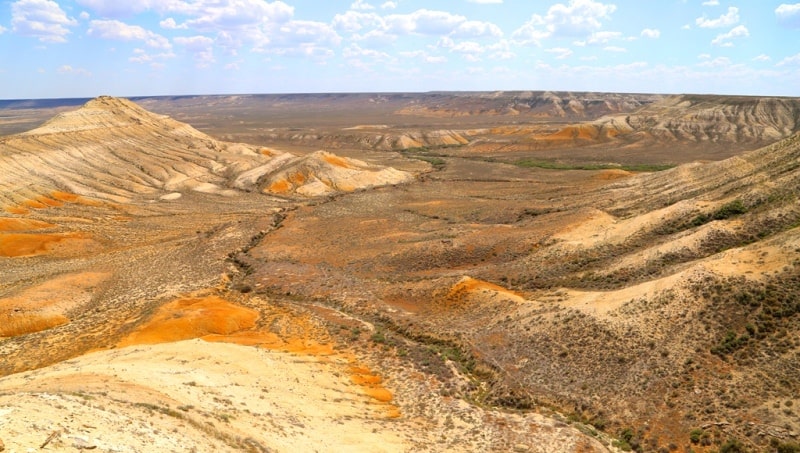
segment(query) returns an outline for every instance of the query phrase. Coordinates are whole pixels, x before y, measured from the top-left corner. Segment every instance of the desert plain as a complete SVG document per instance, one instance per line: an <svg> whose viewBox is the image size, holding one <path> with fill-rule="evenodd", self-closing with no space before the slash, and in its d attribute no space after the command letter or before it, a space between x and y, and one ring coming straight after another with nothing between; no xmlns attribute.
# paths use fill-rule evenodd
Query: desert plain
<svg viewBox="0 0 800 453"><path fill-rule="evenodd" d="M439 92L152 97L0 101L0 451L364 451L671 452L800 451L800 229L800 99L695 95L540 92Z"/></svg>

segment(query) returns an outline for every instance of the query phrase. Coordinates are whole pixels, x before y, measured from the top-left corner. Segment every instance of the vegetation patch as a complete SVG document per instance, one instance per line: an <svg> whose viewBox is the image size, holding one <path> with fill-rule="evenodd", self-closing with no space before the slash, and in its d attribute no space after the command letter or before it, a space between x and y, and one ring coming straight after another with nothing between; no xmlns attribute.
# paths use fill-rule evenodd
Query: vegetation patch
<svg viewBox="0 0 800 453"><path fill-rule="evenodd" d="M675 167L675 165L667 164L620 164L582 163L568 163L555 161L532 159L524 159L513 162L514 165L525 168L537 168L557 170L604 170L615 169L636 172L653 172L666 170Z"/></svg>

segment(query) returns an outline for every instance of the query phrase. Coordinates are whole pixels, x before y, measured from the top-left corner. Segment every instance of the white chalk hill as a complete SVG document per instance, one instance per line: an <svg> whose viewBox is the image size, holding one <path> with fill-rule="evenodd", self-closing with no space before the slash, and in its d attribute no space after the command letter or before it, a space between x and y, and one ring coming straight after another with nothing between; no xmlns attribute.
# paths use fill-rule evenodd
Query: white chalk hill
<svg viewBox="0 0 800 453"><path fill-rule="evenodd" d="M245 144L218 141L186 124L148 111L128 100L103 96L90 101L77 110L58 115L40 127L24 133L0 138L0 205L14 205L58 190L119 203L151 199L175 199L190 191L232 196L240 190L269 192L284 195L312 196L409 181L413 178L412 174L390 168L381 167L323 152L301 157L292 154Z"/></svg>

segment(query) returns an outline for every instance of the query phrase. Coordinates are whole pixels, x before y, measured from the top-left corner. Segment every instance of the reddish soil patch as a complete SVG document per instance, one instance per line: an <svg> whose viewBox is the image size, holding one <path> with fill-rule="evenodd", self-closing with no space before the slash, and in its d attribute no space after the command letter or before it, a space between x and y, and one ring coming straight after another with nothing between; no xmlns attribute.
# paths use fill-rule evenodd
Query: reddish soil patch
<svg viewBox="0 0 800 453"><path fill-rule="evenodd" d="M197 298L182 298L166 304L160 307L153 318L119 343L119 347L138 344L151 344L178 341L212 335L228 335L253 328L258 317L258 313L254 310L235 305L217 296L209 296Z"/></svg>
<svg viewBox="0 0 800 453"><path fill-rule="evenodd" d="M291 315L286 320L285 335L254 330L259 316L257 311L234 304L217 296L181 298L161 306L150 320L121 341L117 346L122 347L140 344L152 344L178 341L196 338L211 342L226 342L318 357L321 360L349 364L350 381L362 388L364 394L382 403L389 403L393 397L392 393L381 385L382 378L368 368L360 364L352 354L336 351L332 342L322 343L310 337L314 330L307 318ZM387 415L390 419L401 416L399 409L393 405L387 405Z"/></svg>
<svg viewBox="0 0 800 453"><path fill-rule="evenodd" d="M50 313L0 313L0 337L12 337L42 331L68 323L69 319L60 314Z"/></svg>
<svg viewBox="0 0 800 453"><path fill-rule="evenodd" d="M306 178L306 177L303 173L297 172L298 173L294 173L289 176L289 181L294 184L297 185L301 185L305 182Z"/></svg>
<svg viewBox="0 0 800 453"><path fill-rule="evenodd" d="M381 385L382 379L380 376L374 373L368 368L358 365L351 365L350 370L351 374L350 378L353 383L364 387L365 394L379 401L389 403L393 397L392 393Z"/></svg>
<svg viewBox="0 0 800 453"><path fill-rule="evenodd" d="M4 208L6 212L14 214L29 214L31 209L45 209L51 207L59 207L64 205L64 203L80 204L80 205L97 207L103 205L103 203L95 200L88 199L76 194L58 191L53 191L47 196L40 196L34 199L24 201L15 206L8 206Z"/></svg>
<svg viewBox="0 0 800 453"><path fill-rule="evenodd" d="M576 139L585 140L594 140L598 138L599 132L596 127L589 125L580 125L576 126L568 126L555 133L546 136L546 139L555 140L572 140Z"/></svg>
<svg viewBox="0 0 800 453"><path fill-rule="evenodd" d="M64 244L69 242L89 240L85 235L78 233L56 234L32 234L8 233L0 235L0 256L5 257L20 257L40 255L53 251L55 247L61 245L67 248L76 244Z"/></svg>
<svg viewBox="0 0 800 453"><path fill-rule="evenodd" d="M60 276L26 289L13 296L0 299L0 337L9 337L46 330L69 322L65 314L76 307L91 300L94 291L110 274L97 272L85 272Z"/></svg>
<svg viewBox="0 0 800 453"><path fill-rule="evenodd" d="M603 180L614 180L631 176L633 175L633 173L620 169L609 169L601 171L596 175L596 179Z"/></svg>
<svg viewBox="0 0 800 453"><path fill-rule="evenodd" d="M267 190L274 193L284 193L289 191L290 187L289 182L285 180L279 180L272 183Z"/></svg>
<svg viewBox="0 0 800 453"><path fill-rule="evenodd" d="M332 155L324 155L323 158L326 162L332 165L345 168L350 168L350 166L346 160L338 156Z"/></svg>
<svg viewBox="0 0 800 453"><path fill-rule="evenodd" d="M50 228L55 227L55 225L46 222L30 219L8 218L0 218L0 232L17 231L25 231Z"/></svg>
<svg viewBox="0 0 800 453"><path fill-rule="evenodd" d="M54 199L59 201L88 206L95 206L93 207L101 206L103 203L99 201L88 199L79 195L65 192L55 191L50 194L50 197Z"/></svg>

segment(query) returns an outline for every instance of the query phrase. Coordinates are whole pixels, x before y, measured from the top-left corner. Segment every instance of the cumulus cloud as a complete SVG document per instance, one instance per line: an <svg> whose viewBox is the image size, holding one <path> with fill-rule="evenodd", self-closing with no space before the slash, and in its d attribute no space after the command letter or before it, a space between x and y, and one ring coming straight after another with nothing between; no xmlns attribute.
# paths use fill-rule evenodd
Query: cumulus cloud
<svg viewBox="0 0 800 453"><path fill-rule="evenodd" d="M126 41L143 41L147 46L157 48L168 49L172 46L167 38L137 25L129 25L117 20L91 20L87 35L98 38Z"/></svg>
<svg viewBox="0 0 800 453"><path fill-rule="evenodd" d="M173 58L176 56L173 52L169 51L153 54L149 53L145 50L140 48L135 48L132 55L127 61L140 64L150 64L151 67L156 68L163 67L163 63L159 62L168 59Z"/></svg>
<svg viewBox="0 0 800 453"><path fill-rule="evenodd" d="M370 4L365 2L365 0L356 0L351 4L350 9L353 10L372 10L376 8L374 6Z"/></svg>
<svg viewBox="0 0 800 453"><path fill-rule="evenodd" d="M765 54L761 54L753 58L754 61L766 62L771 60L771 57Z"/></svg>
<svg viewBox="0 0 800 453"><path fill-rule="evenodd" d="M463 38L494 37L502 37L502 32L498 26L492 23L479 21L472 21L463 16L443 11L421 9L408 14L392 14L381 18L383 32L392 35L405 35L414 34L432 36L441 36L450 35Z"/></svg>
<svg viewBox="0 0 800 453"><path fill-rule="evenodd" d="M556 47L556 48L546 49L545 52L552 53L556 59L565 59L572 55L573 51L567 48Z"/></svg>
<svg viewBox="0 0 800 453"><path fill-rule="evenodd" d="M799 53L792 56L788 57L785 58L778 63L777 62L777 66L796 65L800 65L800 53Z"/></svg>
<svg viewBox="0 0 800 453"><path fill-rule="evenodd" d="M730 30L729 32L720 34L711 41L712 45L727 47L733 46L731 40L735 38L741 38L749 36L749 31L744 25L739 25Z"/></svg>
<svg viewBox="0 0 800 453"><path fill-rule="evenodd" d="M378 14L372 13L365 13L351 10L341 14L336 14L331 22L334 29L349 32L357 32L366 28L381 28L385 25L382 19Z"/></svg>
<svg viewBox="0 0 800 453"><path fill-rule="evenodd" d="M465 21L458 25L456 29L452 31L451 35L455 37L471 37L475 38L480 37L502 37L503 34L501 29L497 25L488 22L474 21Z"/></svg>
<svg viewBox="0 0 800 453"><path fill-rule="evenodd" d="M56 2L49 0L19 0L11 4L11 24L13 32L23 36L35 37L42 42L62 43L67 41L66 37L70 32L68 27L77 26L77 21L73 18L69 18Z"/></svg>
<svg viewBox="0 0 800 453"><path fill-rule="evenodd" d="M381 6L382 9L395 9L397 6L397 2L393 1L385 1Z"/></svg>
<svg viewBox="0 0 800 453"><path fill-rule="evenodd" d="M166 19L159 22L160 27L166 29L188 29L188 24L177 24L174 18L171 17Z"/></svg>
<svg viewBox="0 0 800 453"><path fill-rule="evenodd" d="M656 29L652 29L646 28L641 31L640 36L647 38L650 38L655 39L660 37L660 30Z"/></svg>
<svg viewBox="0 0 800 453"><path fill-rule="evenodd" d="M607 46L602 49L609 52L623 53L628 51L627 50L627 49L622 47L616 46Z"/></svg>
<svg viewBox="0 0 800 453"><path fill-rule="evenodd" d="M800 3L796 3L794 4L781 4L776 8L775 13L778 21L781 25L793 28L800 28Z"/></svg>
<svg viewBox="0 0 800 453"><path fill-rule="evenodd" d="M726 57L718 57L713 59L704 59L706 60L698 64L698 66L703 67L715 68L731 66L731 62L730 58Z"/></svg>
<svg viewBox="0 0 800 453"><path fill-rule="evenodd" d="M599 30L602 26L602 20L610 19L612 13L616 10L616 6L612 4L605 4L592 0L570 0L568 5L558 3L550 7L544 16L535 14L511 35L516 39L524 44L534 44L539 45L540 40L550 37L583 37Z"/></svg>
<svg viewBox="0 0 800 453"><path fill-rule="evenodd" d="M87 77L91 77L92 73L87 70L82 68L75 68L70 65L61 65L57 70L58 73L63 74L71 74L83 76Z"/></svg>
<svg viewBox="0 0 800 453"><path fill-rule="evenodd" d="M216 60L214 56L213 47L214 40L208 37L200 35L189 37L177 37L174 39L175 43L182 46L188 51L192 53L198 67L203 68L207 67L216 62Z"/></svg>
<svg viewBox="0 0 800 453"><path fill-rule="evenodd" d="M734 7L729 7L728 12L715 19L708 19L705 15L696 19L695 24L702 28L718 28L731 26L739 22L738 8Z"/></svg>
<svg viewBox="0 0 800 453"><path fill-rule="evenodd" d="M404 35L414 33L426 35L434 35L438 36L450 33L462 23L466 21L466 17L443 11L437 11L421 9L409 14L395 14L384 17L387 29L390 33L400 34Z"/></svg>
<svg viewBox="0 0 800 453"><path fill-rule="evenodd" d="M334 52L331 47L340 45L342 40L336 31L329 24L313 21L292 20L270 31L268 40L255 47L254 51L294 57L303 57L318 61L324 60L333 56Z"/></svg>
<svg viewBox="0 0 800 453"><path fill-rule="evenodd" d="M342 55L346 58L368 58L374 60L390 60L391 58L389 54L377 50L365 48L361 48L358 44L352 44L344 49Z"/></svg>
<svg viewBox="0 0 800 453"><path fill-rule="evenodd" d="M702 3L703 6L719 6L719 1L717 0L709 0Z"/></svg>

